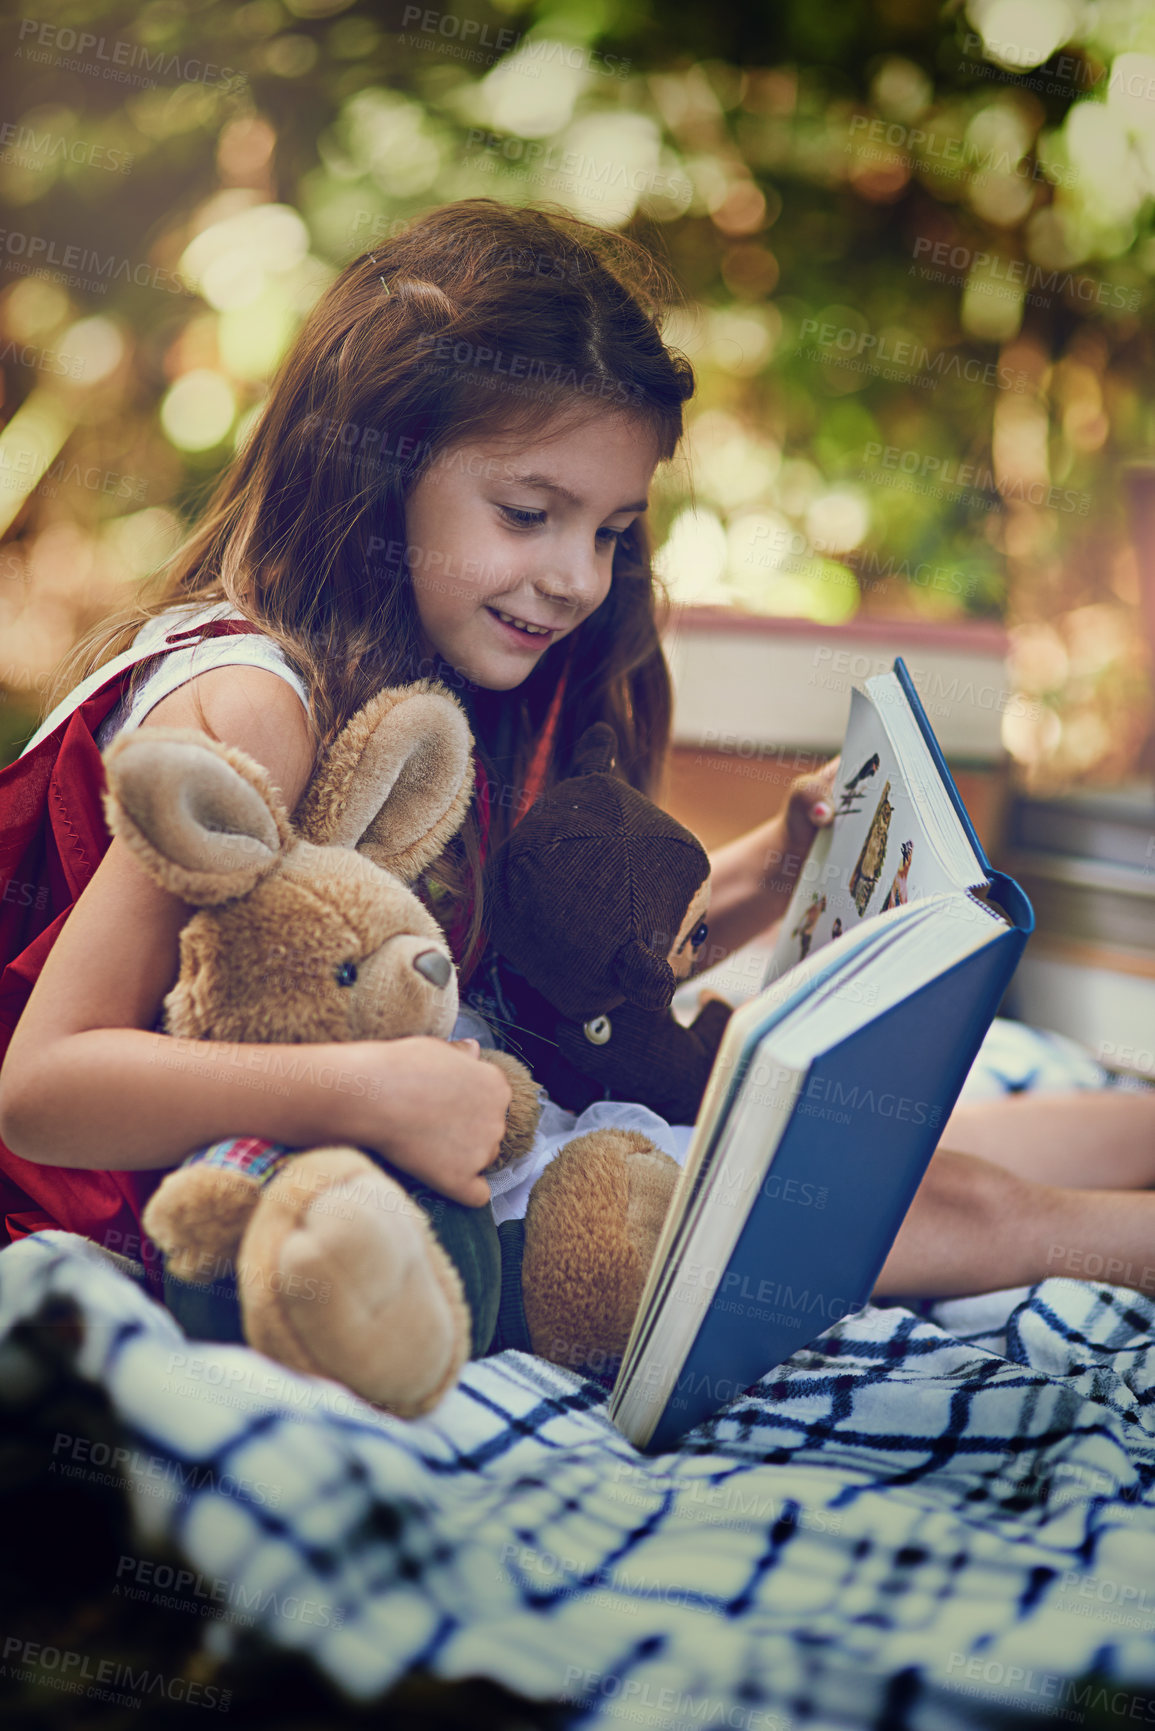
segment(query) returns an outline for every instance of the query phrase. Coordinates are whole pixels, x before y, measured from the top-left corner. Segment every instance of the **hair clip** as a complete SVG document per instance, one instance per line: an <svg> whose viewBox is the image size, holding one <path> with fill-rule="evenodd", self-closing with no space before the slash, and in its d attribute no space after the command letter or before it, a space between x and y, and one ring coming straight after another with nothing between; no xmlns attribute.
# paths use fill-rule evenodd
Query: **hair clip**
<svg viewBox="0 0 1155 1731"><path fill-rule="evenodd" d="M379 274L379 279L387 296L391 293L390 289L383 276ZM379 263L374 255L370 252L369 257L374 264Z"/></svg>

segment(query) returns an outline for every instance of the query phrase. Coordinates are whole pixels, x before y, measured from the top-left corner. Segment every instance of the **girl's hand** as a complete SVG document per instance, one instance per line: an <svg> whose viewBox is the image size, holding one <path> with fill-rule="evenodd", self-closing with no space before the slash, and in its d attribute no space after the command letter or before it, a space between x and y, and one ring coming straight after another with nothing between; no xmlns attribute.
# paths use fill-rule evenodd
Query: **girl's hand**
<svg viewBox="0 0 1155 1731"><path fill-rule="evenodd" d="M764 926L782 915L793 892L799 873L817 832L833 822L835 803L835 783L841 759L834 758L818 769L795 779L792 783L783 809L761 833L763 846L761 889L763 893Z"/></svg>
<svg viewBox="0 0 1155 1731"><path fill-rule="evenodd" d="M804 856L809 850L817 830L826 827L833 821L835 806L835 784L840 765L840 757L835 757L819 769L797 778L791 783L784 815L784 829L787 851Z"/></svg>
<svg viewBox="0 0 1155 1731"><path fill-rule="evenodd" d="M496 1159L506 1128L506 1113L511 1097L510 1086L496 1065L480 1062L478 1042L471 1040L452 1043L432 1037L418 1036L391 1041L367 1042L359 1048L358 1074L368 1082L366 1095L349 1100L354 1120L351 1138L436 1190L466 1205L480 1207L490 1202L489 1186L478 1174Z"/></svg>
<svg viewBox="0 0 1155 1731"><path fill-rule="evenodd" d="M712 882L709 922L711 940L707 965L712 965L734 950L763 934L785 911L816 833L833 821L836 801L835 787L840 761L837 757L820 768L793 780L784 805L775 817L724 845L711 856Z"/></svg>

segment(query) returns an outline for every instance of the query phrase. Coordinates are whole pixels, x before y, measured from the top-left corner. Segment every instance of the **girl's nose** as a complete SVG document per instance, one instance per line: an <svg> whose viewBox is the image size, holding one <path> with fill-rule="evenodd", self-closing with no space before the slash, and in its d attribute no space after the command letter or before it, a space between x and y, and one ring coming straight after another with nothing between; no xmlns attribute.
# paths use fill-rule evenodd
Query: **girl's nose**
<svg viewBox="0 0 1155 1731"><path fill-rule="evenodd" d="M608 573L600 570L593 558L583 562L578 555L563 566L556 566L534 579L534 587L544 599L563 605L579 607L595 604L602 599Z"/></svg>

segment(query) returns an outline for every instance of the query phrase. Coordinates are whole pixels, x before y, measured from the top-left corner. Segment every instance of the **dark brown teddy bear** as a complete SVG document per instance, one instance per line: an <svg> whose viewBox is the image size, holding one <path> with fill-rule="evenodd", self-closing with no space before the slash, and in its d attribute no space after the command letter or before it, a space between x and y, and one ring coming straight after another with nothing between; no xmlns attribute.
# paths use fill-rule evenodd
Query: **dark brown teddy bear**
<svg viewBox="0 0 1155 1731"><path fill-rule="evenodd" d="M704 848L689 831L612 771L618 746L612 727L598 722L581 737L576 754L578 773L540 797L495 855L487 873L485 903L490 944L488 961L469 1001L494 1027L506 1049L524 1061L555 1103L577 1113L603 1097L643 1103L672 1123L693 1122L731 1010L720 1002L708 1002L688 1028L674 1019L670 1001L705 939L710 867Z"/></svg>

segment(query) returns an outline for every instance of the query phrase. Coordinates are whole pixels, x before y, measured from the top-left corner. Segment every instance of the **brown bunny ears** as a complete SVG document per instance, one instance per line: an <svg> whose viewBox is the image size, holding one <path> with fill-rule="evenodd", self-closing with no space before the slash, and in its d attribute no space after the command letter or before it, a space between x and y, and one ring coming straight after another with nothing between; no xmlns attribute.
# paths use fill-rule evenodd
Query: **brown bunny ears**
<svg viewBox="0 0 1155 1731"><path fill-rule="evenodd" d="M281 797L264 768L243 753L194 730L144 728L116 739L105 755L105 812L110 831L124 840L156 882L194 905L209 906L247 894L281 861L296 839ZM472 741L462 707L450 693L428 682L381 692L346 724L315 774L296 814L300 839L357 850L409 883L439 854L463 821L472 789Z"/></svg>
<svg viewBox="0 0 1155 1731"><path fill-rule="evenodd" d="M249 893L278 863L293 839L283 801L264 768L238 749L224 746L196 730L148 728L119 736L105 753L105 816L110 832L125 841L149 875L166 890L197 906L211 906Z"/></svg>
<svg viewBox="0 0 1155 1731"><path fill-rule="evenodd" d="M326 753L323 769L314 777L293 817L301 836L320 845L352 846L409 883L440 853L464 821L473 787L472 737L460 702L446 689L427 680L406 687L383 690L351 719Z"/></svg>

